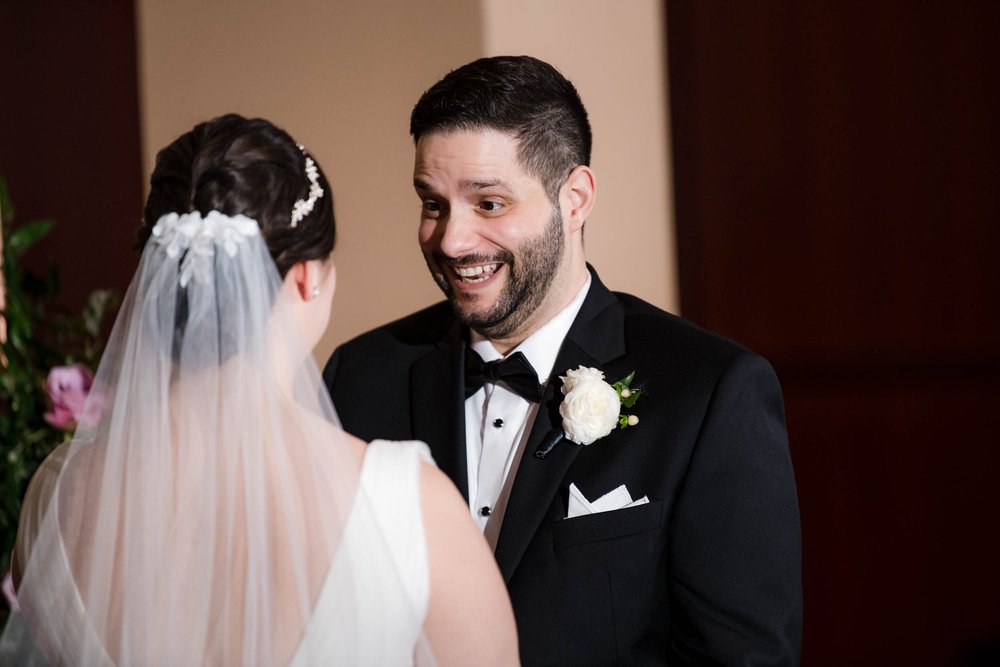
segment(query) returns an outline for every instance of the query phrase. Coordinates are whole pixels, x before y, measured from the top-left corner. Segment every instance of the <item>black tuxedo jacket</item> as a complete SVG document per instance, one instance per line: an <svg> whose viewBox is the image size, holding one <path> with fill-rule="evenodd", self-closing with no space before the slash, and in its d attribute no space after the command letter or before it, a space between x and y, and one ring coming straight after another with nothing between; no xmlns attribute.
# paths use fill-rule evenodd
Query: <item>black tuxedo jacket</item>
<svg viewBox="0 0 1000 667"><path fill-rule="evenodd" d="M524 665L797 665L802 613L798 508L779 385L769 363L750 351L628 295L610 292L592 271L594 282L561 348L513 485L494 555L512 596ZM419 439L428 443L438 464L467 497L463 362L467 336L445 302L353 339L336 350L323 374L345 429L364 439ZM532 455L548 433L561 430L559 376L582 365L602 370L610 383L635 370L633 385L644 391L630 412L641 419L636 426L616 431L586 447L564 440L543 460ZM634 498L649 496L646 505L566 520L568 487L573 482L591 501L624 483Z"/></svg>

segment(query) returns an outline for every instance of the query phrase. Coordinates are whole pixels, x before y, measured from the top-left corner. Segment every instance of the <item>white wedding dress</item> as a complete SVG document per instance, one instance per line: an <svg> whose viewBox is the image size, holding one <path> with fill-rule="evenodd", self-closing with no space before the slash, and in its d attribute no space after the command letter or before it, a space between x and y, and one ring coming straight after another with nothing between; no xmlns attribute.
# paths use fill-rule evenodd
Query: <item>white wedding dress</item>
<svg viewBox="0 0 1000 667"><path fill-rule="evenodd" d="M432 462L427 445L416 441L402 442L374 441L367 447L360 479L360 493L347 525L342 547L337 553L309 624L291 667L322 665L394 666L411 664L427 609L429 593L428 561L419 490L420 460ZM346 617L337 596L348 589L362 603L352 610L352 617ZM405 590L399 590L396 582L401 582Z"/></svg>
<svg viewBox="0 0 1000 667"><path fill-rule="evenodd" d="M321 665L394 666L418 664L431 661L420 645L423 621L426 615L429 595L428 557L420 501L420 462L433 462L426 444L415 441L400 442L374 441L366 448L360 475L359 489L340 546L329 571L290 667ZM99 638L85 622L86 614L62 544L45 544L45 536L58 536L58 531L40 531L36 528L28 532L41 534L42 540L29 548L47 575L46 595L34 598L30 616L40 622L31 635L53 665L92 665L96 667L114 667ZM173 665L170 655L157 655L151 664ZM25 506L27 516L45 514L34 508ZM47 479L35 479L35 483L50 487ZM58 466L53 466L47 474L58 474ZM55 645L59 655L51 655Z"/></svg>

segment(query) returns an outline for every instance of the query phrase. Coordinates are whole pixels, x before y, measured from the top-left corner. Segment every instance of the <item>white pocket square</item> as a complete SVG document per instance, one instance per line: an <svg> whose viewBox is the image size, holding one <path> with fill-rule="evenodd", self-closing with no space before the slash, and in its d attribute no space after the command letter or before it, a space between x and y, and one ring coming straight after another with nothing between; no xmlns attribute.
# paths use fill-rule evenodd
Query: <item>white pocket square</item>
<svg viewBox="0 0 1000 667"><path fill-rule="evenodd" d="M624 484L593 501L588 501L574 483L569 485L569 494L567 519L585 515L616 510L645 504L649 502L646 495L634 501Z"/></svg>

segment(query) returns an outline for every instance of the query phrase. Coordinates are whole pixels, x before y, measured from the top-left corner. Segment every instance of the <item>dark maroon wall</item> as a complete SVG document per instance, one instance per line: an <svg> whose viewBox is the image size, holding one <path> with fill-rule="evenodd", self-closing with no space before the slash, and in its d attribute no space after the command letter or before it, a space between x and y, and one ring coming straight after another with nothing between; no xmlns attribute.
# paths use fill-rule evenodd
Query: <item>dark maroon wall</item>
<svg viewBox="0 0 1000 667"><path fill-rule="evenodd" d="M672 0L667 4L681 296L684 315L749 345L772 359L782 380L804 525L805 665L960 665L973 647L1000 643L1000 439L996 427L1000 401L1000 72L1000 4L989 0L952 2L755 0L751 2Z"/></svg>
<svg viewBox="0 0 1000 667"><path fill-rule="evenodd" d="M55 261L62 278L62 302L75 308L82 304L85 295L97 287L114 287L123 292L139 256L131 249L143 206L134 15L132 0L103 0L99 2L72 2L68 0L33 0L0 2L0 173L7 178L20 223L36 217L55 217L59 224L50 237L25 257L25 265L42 271Z"/></svg>

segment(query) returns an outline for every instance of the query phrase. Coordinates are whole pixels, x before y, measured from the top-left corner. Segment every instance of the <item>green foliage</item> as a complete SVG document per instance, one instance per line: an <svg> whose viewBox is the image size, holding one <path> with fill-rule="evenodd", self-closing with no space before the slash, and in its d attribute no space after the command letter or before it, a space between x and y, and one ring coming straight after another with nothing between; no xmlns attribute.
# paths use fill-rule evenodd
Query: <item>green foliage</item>
<svg viewBox="0 0 1000 667"><path fill-rule="evenodd" d="M630 386L635 376L635 369L628 376L612 384L612 386L616 392L623 407L628 408L632 408L643 391L637 388L631 388ZM619 418L619 428L625 428L629 426L628 422L630 415L622 414Z"/></svg>
<svg viewBox="0 0 1000 667"><path fill-rule="evenodd" d="M6 303L1 314L6 323L7 337L0 350L0 576L7 570L16 532L22 497L32 474L43 459L70 434L48 424L42 417L47 408L46 379L51 367L80 362L94 370L103 347L104 325L117 308L119 299L112 291L99 290L92 293L82 314L68 314L57 307L54 300L58 291L58 275L54 268L43 278L22 270L18 261L32 246L52 232L56 222L48 218L14 225L14 211L4 178L0 177L0 210L3 222L2 272Z"/></svg>

